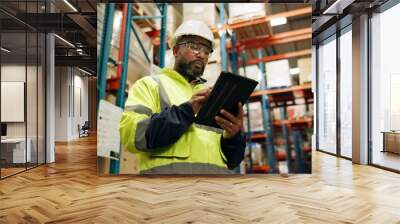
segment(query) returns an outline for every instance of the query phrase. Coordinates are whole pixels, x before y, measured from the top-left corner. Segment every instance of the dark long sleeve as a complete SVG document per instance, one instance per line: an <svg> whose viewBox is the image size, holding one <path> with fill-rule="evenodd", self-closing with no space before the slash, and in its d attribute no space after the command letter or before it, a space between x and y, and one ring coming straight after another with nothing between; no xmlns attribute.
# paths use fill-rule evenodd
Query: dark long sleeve
<svg viewBox="0 0 400 224"><path fill-rule="evenodd" d="M190 104L188 102L177 106L174 105L157 114L153 114L150 119L150 122L145 134L147 146L148 149L155 149L175 143L188 129L195 119L194 113ZM221 136L221 148L227 160L227 165L229 169L233 169L238 166L244 157L245 144L245 139L242 132L241 132L230 138L226 139Z"/></svg>
<svg viewBox="0 0 400 224"><path fill-rule="evenodd" d="M172 144L176 142L188 129L195 119L193 110L190 103L186 102L178 106L173 105L173 106L167 108L160 113L151 115L150 122L145 134L148 149L154 149Z"/></svg>
<svg viewBox="0 0 400 224"><path fill-rule="evenodd" d="M246 145L245 138L242 131L238 133L234 136L230 138L226 138L226 139L221 136L221 145L222 151L224 154L227 160L227 165L229 169L233 169L237 167L241 162L244 158L245 148Z"/></svg>

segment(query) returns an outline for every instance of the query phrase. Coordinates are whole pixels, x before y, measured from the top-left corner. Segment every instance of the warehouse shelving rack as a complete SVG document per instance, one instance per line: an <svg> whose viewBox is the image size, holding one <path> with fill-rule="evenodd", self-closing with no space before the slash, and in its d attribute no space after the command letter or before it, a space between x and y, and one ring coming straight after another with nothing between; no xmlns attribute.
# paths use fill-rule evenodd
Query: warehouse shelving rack
<svg viewBox="0 0 400 224"><path fill-rule="evenodd" d="M160 44L160 67L165 67L166 38L167 40L166 31L167 3L156 4L160 12L161 16L135 15L134 13L139 13L137 5L130 3L122 3L122 10L123 12L120 37L119 56L118 61L109 58L111 44L112 32L115 7L115 3L110 3L105 5L104 23L102 32L98 62L98 102L105 98L107 82L107 66L109 61L116 61L117 71L117 77L113 79L109 79L112 88L117 90L116 106L123 108L124 107L126 95L125 92L126 87L127 71L129 55L131 29L134 34L140 46L143 53L148 61L150 63L150 58L147 54L135 29L132 23L133 21L140 20L148 21L148 19L161 19ZM119 174L119 159L111 159L110 172L112 174ZM113 155L114 157L119 158L119 155Z"/></svg>
<svg viewBox="0 0 400 224"><path fill-rule="evenodd" d="M257 64L265 75L265 62L296 57L311 55L311 50L302 50L281 54L274 52L272 55L262 56L262 49L268 52L268 46L302 40L311 39L311 28L301 29L280 33L269 36L262 36L251 39L236 41L235 36L235 30L241 28L269 22L274 17L282 16L288 18L306 14L312 11L311 7L307 7L276 14L253 19L252 18L227 24L225 16L224 3L218 3L216 6L220 13L220 23L223 26L211 27L216 37L220 35L221 63L223 72L228 70L228 59L230 63L232 72L238 74L238 68L242 66L246 75L246 65L253 65ZM268 165L273 168L269 172L279 172L276 168L275 145L273 138L275 130L282 129L284 136L284 140L279 143L284 144L286 152L285 157L288 162L289 172L291 165L290 163L291 159L289 133L295 127L309 125L313 120L307 119L292 121L284 119L280 121L272 121L271 116L271 111L272 106L281 106L281 117L286 117L286 106L291 105L286 102L278 105L276 99L297 91L307 92L306 103L308 103L309 95L307 91L312 88L306 85L287 88L270 90L266 89L266 80L262 79L262 85L263 89L252 94L250 101L260 101L262 104L263 121L264 133L251 133L250 121L248 129L247 138L249 142L256 141L265 141L267 145ZM160 36L160 40L154 38L152 42L154 46L160 44L160 67L164 67L165 63L165 56L167 45L166 27L167 3L157 4L162 16L141 15L137 3L124 3L123 26L121 30L121 35L119 59L115 65L119 66L116 79L108 81L114 83L113 87L118 90L117 95L117 105L123 107L125 96L126 74L126 68L128 55L130 30L132 30L138 40L142 51L148 61L150 59L140 41L131 23L132 20L141 20L141 25L148 26L153 29L146 33L151 37ZM99 59L98 69L99 77L98 79L99 99L104 99L106 90L107 78L107 65L109 57L112 29L112 21L114 9L114 3L106 4L105 17L105 22L103 29ZM247 60L245 48L257 48L258 58ZM293 131L294 141L296 151L302 151L300 133ZM160 30L155 30L149 19L155 19L159 17L162 21ZM110 169L110 173L118 173L119 165L119 161L113 161L113 164ZM231 30L230 37L230 42L227 42L227 30ZM250 120L251 116L249 112L246 119ZM248 145L251 153L251 144ZM249 170L252 171L252 165ZM121 64L117 63L122 60ZM247 109L250 107L246 104ZM250 155L250 163L252 163ZM296 156L296 160L300 159Z"/></svg>
<svg viewBox="0 0 400 224"><path fill-rule="evenodd" d="M312 126L312 119L308 118L297 120L287 120L287 106L295 104L295 93L301 92L307 106L312 102L313 95L310 84L277 89L267 89L267 81L264 75L261 81L262 90L254 92L249 101L252 102L257 101L262 103L263 133L252 133L250 124L251 116L248 102L246 106L248 113L246 114L248 134L246 133L248 143L250 166L249 172L253 172L251 153L252 149L252 142L256 140L265 142L266 146L265 154L267 155L269 168L263 168L263 171L274 172L279 172L276 160L285 157L287 164L288 172L305 172L301 131L295 129ZM262 56L262 50L268 46L302 40L311 39L311 28L306 28L280 33L274 35L257 37L253 39L247 39L236 42L234 33L236 29L248 26L265 23L276 17L292 17L310 13L312 11L311 7L302 8L259 18L242 20L238 22L227 24L224 18L224 3L219 3L220 17L220 23L223 24L221 28L212 28L213 32L218 32L222 33L220 38L221 48L221 58L222 70L227 70L227 52L231 52L231 68L233 73L238 74L238 68L240 64L243 69L246 77L246 65L252 65L257 64L262 73L265 74L265 62L296 57L311 55L311 49L302 50L281 54L277 54ZM275 152L274 134L279 127L282 131L283 135L283 142L279 143L285 145L285 153L281 155ZM258 59L247 60L245 48L257 48ZM280 114L281 120L277 121L272 121L271 112L272 107L280 107ZM296 155L295 160L295 170L293 169L291 147L292 141L290 141L289 133L291 131ZM226 32L220 32L220 30L232 30L230 43L226 43ZM310 149L305 150L310 152Z"/></svg>

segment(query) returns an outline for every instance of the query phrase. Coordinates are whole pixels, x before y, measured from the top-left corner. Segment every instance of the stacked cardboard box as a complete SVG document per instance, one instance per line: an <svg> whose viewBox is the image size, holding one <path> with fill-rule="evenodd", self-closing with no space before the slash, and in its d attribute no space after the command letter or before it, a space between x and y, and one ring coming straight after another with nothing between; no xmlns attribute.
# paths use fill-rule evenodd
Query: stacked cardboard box
<svg viewBox="0 0 400 224"><path fill-rule="evenodd" d="M150 65L153 64L148 62L144 54L136 37L131 32L130 39L129 57L128 64L128 75L127 80L134 82L139 78L150 73ZM115 11L114 24L111 45L110 53L110 57L117 61L118 60L119 44L119 38L121 26L117 24L119 24L122 17L122 13L119 9ZM138 35L141 42L142 43L149 58L152 60L153 50L153 46L151 40L146 33L142 31L140 27L134 23L132 23L135 30ZM111 78L116 77L116 66L109 64L108 67L108 77ZM102 26L103 14L99 14L101 18L98 18L98 25L100 25L99 29L98 36L101 35L102 30ZM98 41L98 45L100 44Z"/></svg>
<svg viewBox="0 0 400 224"><path fill-rule="evenodd" d="M250 124L252 133L253 132L258 131L262 131L264 130L263 126L262 111L261 103L259 102L251 102L253 103L249 103L250 119ZM248 130L248 118L244 119L244 129L246 133ZM247 108L248 107L244 106L244 110L247 115Z"/></svg>
<svg viewBox="0 0 400 224"><path fill-rule="evenodd" d="M249 150L249 146L246 147L245 152L246 157L248 158L251 156L253 166L254 165L265 165L265 154L263 150L262 145L258 143L250 143L252 148L251 155L250 154ZM248 160L246 162L249 166L250 161Z"/></svg>
<svg viewBox="0 0 400 224"><path fill-rule="evenodd" d="M144 16L159 16L161 15L160 11L157 6L156 3L142 3L137 5L140 7L138 7L139 13L140 14ZM157 28L160 28L159 23L162 20L158 19L154 18L155 19L150 19L151 22L155 24L156 24ZM170 9L169 6L168 9ZM169 10L168 13L170 12Z"/></svg>
<svg viewBox="0 0 400 224"><path fill-rule="evenodd" d="M302 58L298 59L299 77L299 83L302 84L306 83L311 82L311 68L312 70L311 58L309 57L305 58Z"/></svg>
<svg viewBox="0 0 400 224"><path fill-rule="evenodd" d="M262 77L263 75L265 79L265 73L264 75L260 69L259 69L257 65L249 65L251 66L246 66L245 69L242 67L240 67L239 72L239 73L241 76L245 76L249 78L253 79L259 82L259 84L257 85L255 90L259 90L261 89L260 84L262 80ZM244 74L244 70L246 70L246 74Z"/></svg>
<svg viewBox="0 0 400 224"><path fill-rule="evenodd" d="M167 22L167 32L169 37L172 37L176 30L182 22L182 7L178 7L180 6L177 4L169 4L168 6L168 10L167 17L168 15Z"/></svg>
<svg viewBox="0 0 400 224"><path fill-rule="evenodd" d="M306 105L302 104L304 105L296 105L288 106L287 109L287 119L291 120L295 120L302 119L306 117Z"/></svg>
<svg viewBox="0 0 400 224"><path fill-rule="evenodd" d="M183 6L183 21L194 20L198 20L202 21L211 27L215 27L217 24L219 20L218 14L216 10L215 3L204 3L200 4L190 3L184 3Z"/></svg>
<svg viewBox="0 0 400 224"><path fill-rule="evenodd" d="M295 105L287 106L286 111L287 109L287 117L285 118L281 117L281 109L279 108L273 108L272 111L272 115L274 120L295 120L302 119L306 117L312 116L311 112L309 110L307 113L306 109L306 105L304 104L298 104L300 105Z"/></svg>
<svg viewBox="0 0 400 224"><path fill-rule="evenodd" d="M279 108L275 107L277 108L272 108L272 119L275 120L281 120L280 109L281 108Z"/></svg>
<svg viewBox="0 0 400 224"><path fill-rule="evenodd" d="M228 7L229 11L229 23L236 22L236 21L245 20L250 18L254 18L264 16L266 15L265 3L229 3Z"/></svg>
<svg viewBox="0 0 400 224"><path fill-rule="evenodd" d="M265 63L266 67L267 84L267 88L274 88L291 86L292 85L291 80L291 78L289 70L289 62L286 58L282 60L273 61Z"/></svg>

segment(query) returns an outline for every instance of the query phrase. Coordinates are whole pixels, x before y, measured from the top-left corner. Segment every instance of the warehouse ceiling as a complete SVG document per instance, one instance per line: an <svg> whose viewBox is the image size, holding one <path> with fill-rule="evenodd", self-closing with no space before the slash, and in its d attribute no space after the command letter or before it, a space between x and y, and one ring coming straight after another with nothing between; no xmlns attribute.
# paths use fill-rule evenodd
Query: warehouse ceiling
<svg viewBox="0 0 400 224"><path fill-rule="evenodd" d="M311 14L305 14L300 16L287 18L287 24L271 27L269 22L267 22L255 25L237 29L235 37L239 41L245 39L253 39L259 36L272 36L290 31L292 31L311 27ZM311 49L311 37L306 39L291 42L268 46L264 47L262 52L264 56L268 56L298 51L300 50ZM307 7L311 6L308 4L286 3L276 3L272 4L265 4L267 16L290 11ZM249 60L258 58L257 49L253 49L246 50L247 56ZM290 67L297 67L297 60L298 59L294 58L289 59Z"/></svg>
<svg viewBox="0 0 400 224"><path fill-rule="evenodd" d="M258 59L258 50L261 45L262 52L262 56L280 55L305 50L311 50L311 4L304 4L305 1L291 1L294 2L303 2L301 3L265 3L265 8L266 16L301 10L307 8L308 8L307 13L302 13L297 16L288 17L287 24L271 27L269 21L264 21L260 23L256 23L238 28L234 29L233 32L237 43L241 43L241 41L250 42L253 47L245 47L240 49L246 51L247 60ZM139 26L143 28L143 32L151 33L155 33L155 26L154 21L149 20L137 22ZM275 34L290 36L287 38L280 38L285 40L273 45L267 45L267 38L272 39L276 37ZM297 58L294 57L289 59L289 63L292 68L297 67ZM173 6L182 16L182 3L174 3ZM228 4L224 4L225 11L229 18L229 9ZM293 31L296 32L300 32L300 35L293 35L287 34ZM261 16L248 18L249 23ZM248 5L250 3L228 3L231 4L244 4ZM136 3L136 7L140 8L142 5ZM217 11L219 11L219 4L216 4ZM226 44L230 45L229 36ZM236 23L236 21L232 21L228 24ZM158 37L154 38L159 42ZM217 32L214 36L218 37ZM152 25L149 21L154 23ZM153 30L150 32L147 30Z"/></svg>
<svg viewBox="0 0 400 224"><path fill-rule="evenodd" d="M12 56L14 51L15 58L24 54L21 50L27 46L28 55L36 51L35 35L32 34L48 32L58 34L55 38L55 44L56 66L78 66L94 74L96 73L97 63L96 44L96 27L97 23L96 18L97 14L96 9L96 0L48 0L47 8L44 0L29 1L21 0L0 0L0 25L3 35L3 45L11 49L10 56ZM27 32L27 39L28 45L25 44L25 35L20 34ZM44 47L41 43L39 47Z"/></svg>

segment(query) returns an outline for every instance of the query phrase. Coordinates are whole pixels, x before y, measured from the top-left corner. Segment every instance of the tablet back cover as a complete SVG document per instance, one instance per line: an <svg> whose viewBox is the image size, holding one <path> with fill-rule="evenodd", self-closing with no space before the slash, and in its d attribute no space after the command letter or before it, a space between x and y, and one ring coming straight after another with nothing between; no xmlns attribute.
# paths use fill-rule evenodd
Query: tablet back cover
<svg viewBox="0 0 400 224"><path fill-rule="evenodd" d="M257 86L258 82L254 80L227 72L221 72L219 77L210 94L208 100L204 104L197 115L195 123L202 125L213 127L220 129L219 125L215 122L215 116L220 115L220 110L224 109L237 116L238 110L238 102L242 102L242 106L248 100L255 87Z"/></svg>

